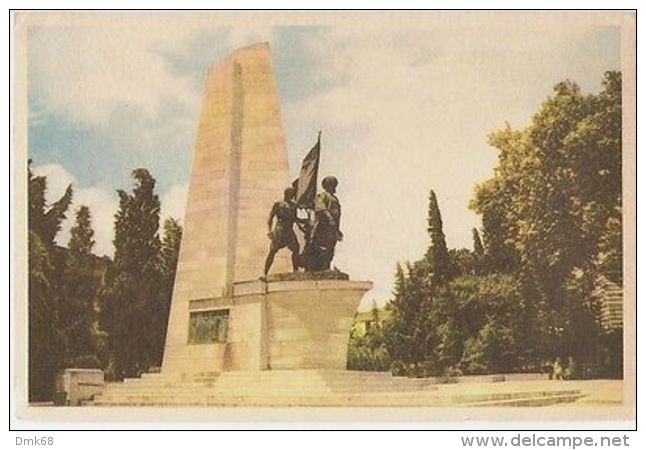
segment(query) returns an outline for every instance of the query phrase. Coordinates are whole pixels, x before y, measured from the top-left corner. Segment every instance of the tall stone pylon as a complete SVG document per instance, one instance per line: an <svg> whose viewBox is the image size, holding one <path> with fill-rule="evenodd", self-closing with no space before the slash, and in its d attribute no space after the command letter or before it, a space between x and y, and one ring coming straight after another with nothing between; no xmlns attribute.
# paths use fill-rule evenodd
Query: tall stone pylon
<svg viewBox="0 0 646 450"><path fill-rule="evenodd" d="M289 184L288 165L277 94L272 73L270 48L266 42L237 50L226 59L207 70L184 221L184 229L170 310L162 371L167 372L189 371L193 368L206 367L203 360L215 355L204 354L209 346L188 346L189 302L201 299L226 298L231 292L234 282L256 279L262 274L269 243L267 236L267 217L273 202L281 198L284 190ZM287 251L278 253L271 272L282 272L292 270Z"/></svg>

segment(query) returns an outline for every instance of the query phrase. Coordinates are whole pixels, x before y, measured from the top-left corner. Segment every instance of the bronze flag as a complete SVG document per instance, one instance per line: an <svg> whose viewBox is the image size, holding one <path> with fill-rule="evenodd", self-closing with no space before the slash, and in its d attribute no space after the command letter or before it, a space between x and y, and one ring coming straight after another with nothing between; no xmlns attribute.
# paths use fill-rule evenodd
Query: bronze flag
<svg viewBox="0 0 646 450"><path fill-rule="evenodd" d="M303 161L299 177L295 182L297 190L296 199L295 199L300 208L312 208L316 194L318 173L320 156L320 137L321 133L319 132L316 144L314 146L305 157Z"/></svg>

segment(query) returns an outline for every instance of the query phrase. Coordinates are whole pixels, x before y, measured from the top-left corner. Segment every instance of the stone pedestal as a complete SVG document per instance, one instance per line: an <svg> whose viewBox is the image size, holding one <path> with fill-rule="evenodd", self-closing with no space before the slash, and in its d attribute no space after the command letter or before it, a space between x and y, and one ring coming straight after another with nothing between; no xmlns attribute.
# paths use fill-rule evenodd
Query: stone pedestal
<svg viewBox="0 0 646 450"><path fill-rule="evenodd" d="M194 322L197 316L223 318L221 324L226 327L226 331L220 331L221 342L210 342L217 339L217 326L213 327L212 338L202 336L205 342L186 342L183 349L178 348L176 360L166 361L164 373L197 373L231 371L245 371L299 369L345 369L349 334L354 314L365 292L372 288L372 282L343 280L301 280L269 282L253 281L235 283L229 296L190 300L186 322Z"/></svg>
<svg viewBox="0 0 646 450"><path fill-rule="evenodd" d="M59 395L62 402L61 406L65 405L70 406L80 406L84 400L91 400L94 396L102 393L104 388L104 374L102 370L98 369L68 368L58 375L56 381L56 390Z"/></svg>
<svg viewBox="0 0 646 450"><path fill-rule="evenodd" d="M324 280L320 281L298 281L270 283L266 296L266 315L265 326L269 369L345 369L349 335L354 315L363 296L372 286L372 282L366 282L335 280Z"/></svg>

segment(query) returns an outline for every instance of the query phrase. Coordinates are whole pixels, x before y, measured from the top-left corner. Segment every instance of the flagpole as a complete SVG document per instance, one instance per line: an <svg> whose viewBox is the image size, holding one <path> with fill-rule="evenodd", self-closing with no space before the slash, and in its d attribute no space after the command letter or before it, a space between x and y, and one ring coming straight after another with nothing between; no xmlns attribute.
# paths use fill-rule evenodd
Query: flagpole
<svg viewBox="0 0 646 450"><path fill-rule="evenodd" d="M319 148L319 165L320 163L321 141L321 139L322 130L320 129L319 129L317 137L317 144ZM314 209L308 209L308 216L310 223L314 223ZM315 185L315 198L318 185L318 180L317 178Z"/></svg>

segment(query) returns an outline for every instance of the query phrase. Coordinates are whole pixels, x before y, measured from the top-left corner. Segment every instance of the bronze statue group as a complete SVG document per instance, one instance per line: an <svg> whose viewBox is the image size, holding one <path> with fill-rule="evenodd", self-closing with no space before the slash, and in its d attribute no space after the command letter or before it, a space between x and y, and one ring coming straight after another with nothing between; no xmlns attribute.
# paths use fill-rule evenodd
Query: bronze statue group
<svg viewBox="0 0 646 450"><path fill-rule="evenodd" d="M296 200L297 188L291 187L285 189L283 200L275 202L269 215L268 222L270 245L264 268L264 278L266 279L277 252L286 247L291 251L292 266L295 272L303 269L308 272L329 271L334 254L336 242L343 240L343 235L340 230L341 206L336 194L338 180L331 175L322 180L323 191L315 196L313 203L307 204L299 204ZM295 230L295 225L302 234L303 247L302 252ZM298 218L298 209L306 212L308 218Z"/></svg>

